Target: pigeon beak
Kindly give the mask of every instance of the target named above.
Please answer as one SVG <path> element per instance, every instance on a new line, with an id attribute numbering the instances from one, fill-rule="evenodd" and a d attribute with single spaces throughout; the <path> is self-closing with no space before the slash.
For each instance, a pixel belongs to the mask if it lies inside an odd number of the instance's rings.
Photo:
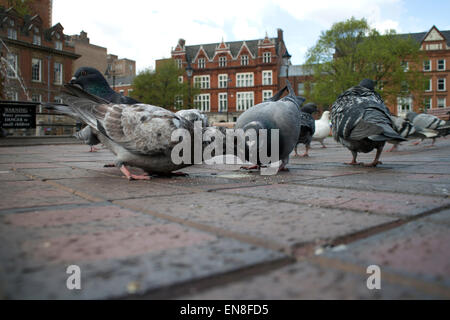
<path id="1" fill-rule="evenodd" d="M 72 77 L 70 81 L 71 84 L 75 84 L 73 83 L 78 79 L 76 77 Z"/>

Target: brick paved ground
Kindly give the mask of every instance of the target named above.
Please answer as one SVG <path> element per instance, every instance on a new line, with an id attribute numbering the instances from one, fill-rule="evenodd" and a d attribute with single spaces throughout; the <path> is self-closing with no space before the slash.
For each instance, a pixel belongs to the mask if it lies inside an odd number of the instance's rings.
<path id="1" fill-rule="evenodd" d="M 341 163 L 350 160 L 350 153 L 329 139 L 327 150 L 314 143 L 308 159 L 292 158 L 289 172 L 272 177 L 239 171 L 239 165 L 194 166 L 185 170 L 189 177 L 156 178 L 151 181 L 126 181 L 116 168 L 103 168 L 114 159 L 108 150 L 92 154 L 85 145 L 71 144 L 9 147 L 4 143 L 0 150 L 0 298 L 85 299 L 100 298 L 262 299 L 343 298 L 383 299 L 450 298 L 450 139 L 440 139 L 433 148 L 428 141 L 416 148 L 407 144 L 396 153 L 383 155 L 384 164 L 377 168 L 349 167 Z M 70 265 L 81 266 L 82 291 L 69 291 L 66 287 L 66 268 Z M 381 290 L 367 290 L 368 265 L 378 265 L 381 269 Z M 374 153 L 360 156 L 360 160 L 371 161 Z"/>

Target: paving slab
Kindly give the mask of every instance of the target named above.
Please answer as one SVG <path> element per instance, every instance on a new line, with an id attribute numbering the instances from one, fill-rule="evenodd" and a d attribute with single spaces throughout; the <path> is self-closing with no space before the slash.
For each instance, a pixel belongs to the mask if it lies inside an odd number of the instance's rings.
<path id="1" fill-rule="evenodd" d="M 442 198 L 413 195 L 408 195 L 391 192 L 384 192 L 362 191 L 320 187 L 289 184 L 281 185 L 259 186 L 257 187 L 225 190 L 222 192 L 244 196 L 248 196 L 279 201 L 286 201 L 294 203 L 311 205 L 312 206 L 346 209 L 398 216 L 411 216 L 415 215 L 450 204 L 450 199 L 446 198 Z M 312 180 L 313 183 L 318 180 Z"/>
<path id="2" fill-rule="evenodd" d="M 171 286 L 239 270 L 263 263 L 268 264 L 287 259 L 283 254 L 187 227 L 109 204 L 60 210 L 55 209 L 8 213 L 0 216 L 0 240 L 3 245 L 0 254 L 2 264 L 0 276 L 3 298 L 10 299 L 100 299 L 124 297 L 130 294 L 141 294 Z M 82 290 L 67 290 L 66 283 L 69 276 L 66 272 L 68 265 L 78 265 L 81 269 L 81 280 Z"/>
<path id="3" fill-rule="evenodd" d="M 418 291 L 416 288 L 400 284 L 383 282 L 381 290 L 369 290 L 366 284 L 368 275 L 364 274 L 365 269 L 361 268 L 359 274 L 322 266 L 311 262 L 300 262 L 263 275 L 253 277 L 233 283 L 201 292 L 195 292 L 179 297 L 179 299 L 204 300 L 288 300 L 311 299 L 315 300 L 342 299 L 432 299 L 443 298 L 438 293 Z"/>
<path id="4" fill-rule="evenodd" d="M 280 248 L 288 252 L 299 246 L 310 244 L 329 243 L 341 236 L 351 234 L 396 220 L 392 218 L 373 215 L 362 212 L 352 212 L 336 209 L 314 208 L 304 205 L 274 202 L 269 200 L 246 198 L 218 192 L 212 193 L 197 193 L 193 195 L 183 195 L 158 197 L 158 201 L 143 198 L 115 202 L 121 205 L 170 217 L 203 225 L 207 229 L 212 226 L 217 232 L 231 235 L 239 238 L 252 237 L 255 242 L 269 247 Z"/>

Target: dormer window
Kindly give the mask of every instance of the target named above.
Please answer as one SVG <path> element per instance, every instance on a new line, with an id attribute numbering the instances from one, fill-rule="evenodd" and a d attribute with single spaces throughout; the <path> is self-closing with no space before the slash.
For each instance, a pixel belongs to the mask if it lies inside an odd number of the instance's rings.
<path id="1" fill-rule="evenodd" d="M 226 58 L 225 56 L 221 56 L 220 58 L 219 56 L 219 66 L 221 67 L 225 67 L 227 64 Z"/>
<path id="2" fill-rule="evenodd" d="M 9 25 L 12 27 L 16 26 L 15 25 L 15 21 L 11 19 L 9 21 Z"/>
<path id="3" fill-rule="evenodd" d="M 247 66 L 249 63 L 249 57 L 247 55 L 243 55 L 242 57 L 241 55 L 241 65 L 243 66 Z"/>
<path id="4" fill-rule="evenodd" d="M 271 63 L 271 52 L 264 52 L 263 55 L 263 63 Z"/>
<path id="5" fill-rule="evenodd" d="M 40 46 L 41 44 L 41 36 L 38 34 L 34 34 L 33 37 L 33 44 L 36 45 Z"/>
<path id="6" fill-rule="evenodd" d="M 61 37 L 59 33 L 56 33 L 56 39 L 58 39 L 58 41 Z"/>
<path id="7" fill-rule="evenodd" d="M 58 50 L 63 50 L 63 45 L 61 41 L 55 41 L 55 49 Z"/>
<path id="8" fill-rule="evenodd" d="M 205 58 L 199 58 L 198 61 L 198 68 L 201 69 L 205 68 L 205 63 L 206 65 Z"/>
<path id="9" fill-rule="evenodd" d="M 8 28 L 7 33 L 7 35 L 8 39 L 17 40 L 17 30 L 13 28 Z"/>
<path id="10" fill-rule="evenodd" d="M 34 28 L 34 33 L 38 34 L 39 32 L 39 28 L 37 27 Z"/>

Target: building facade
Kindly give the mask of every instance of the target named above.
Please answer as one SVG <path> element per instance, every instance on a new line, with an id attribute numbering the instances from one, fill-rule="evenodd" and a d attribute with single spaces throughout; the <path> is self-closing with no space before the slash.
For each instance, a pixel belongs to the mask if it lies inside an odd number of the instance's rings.
<path id="1" fill-rule="evenodd" d="M 82 67 L 90 67 L 94 68 L 98 70 L 102 73 L 105 73 L 107 69 L 107 48 L 102 47 L 97 45 L 91 44 L 87 32 L 81 31 L 79 35 L 73 35 L 67 36 L 67 40 L 69 44 L 74 48 L 76 54 L 80 55 L 80 58 L 75 61 L 72 69 L 72 73 L 75 73 L 78 68 Z"/>
<path id="2" fill-rule="evenodd" d="M 286 50 L 283 38 L 283 31 L 279 28 L 276 39 L 267 37 L 260 39 L 229 42 L 225 42 L 187 46 L 185 39 L 180 39 L 177 45 L 171 52 L 171 56 L 177 63 L 179 68 L 192 68 L 192 74 L 190 78 L 186 72 L 178 81 L 189 81 L 191 85 L 196 86 L 201 89 L 201 93 L 191 98 L 195 107 L 203 112 L 207 113 L 212 122 L 235 121 L 239 115 L 252 106 L 260 103 L 273 96 L 279 87 L 279 74 L 282 63 L 282 57 Z"/>

